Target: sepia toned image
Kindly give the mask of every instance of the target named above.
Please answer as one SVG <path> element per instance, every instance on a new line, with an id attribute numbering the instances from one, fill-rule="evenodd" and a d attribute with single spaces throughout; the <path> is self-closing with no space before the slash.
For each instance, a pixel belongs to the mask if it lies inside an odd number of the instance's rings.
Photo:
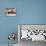
<path id="1" fill-rule="evenodd" d="M 5 15 L 8 16 L 16 16 L 16 8 L 5 8 Z"/>

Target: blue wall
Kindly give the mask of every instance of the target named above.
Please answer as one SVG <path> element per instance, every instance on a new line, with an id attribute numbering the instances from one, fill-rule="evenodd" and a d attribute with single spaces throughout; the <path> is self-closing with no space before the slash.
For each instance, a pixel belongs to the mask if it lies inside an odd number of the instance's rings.
<path id="1" fill-rule="evenodd" d="M 5 1 L 1 0 L 0 3 L 0 45 L 1 43 L 5 44 L 6 43 L 7 45 L 8 41 L 7 37 L 9 33 L 10 32 L 16 32 L 17 34 L 17 24 L 46 24 L 46 0 L 3 0 Z M 5 16 L 4 12 L 4 8 L 8 8 L 9 7 L 15 7 L 17 10 L 17 16 L 15 17 L 9 17 Z M 16 41 L 17 43 L 17 40 Z"/>

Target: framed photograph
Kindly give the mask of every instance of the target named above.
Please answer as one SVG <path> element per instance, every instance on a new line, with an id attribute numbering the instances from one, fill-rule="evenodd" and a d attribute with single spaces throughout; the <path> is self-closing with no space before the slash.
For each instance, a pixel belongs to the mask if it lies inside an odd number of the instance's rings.
<path id="1" fill-rule="evenodd" d="M 16 8 L 5 8 L 5 15 L 8 16 L 16 16 Z"/>
<path id="2" fill-rule="evenodd" d="M 46 41 L 46 25 L 40 25 L 36 24 L 38 25 L 34 24 L 36 25 L 32 24 L 33 25 L 29 24 L 21 24 L 19 25 L 18 26 L 18 33 L 21 35 L 18 35 L 18 36 L 20 40 L 19 41 L 23 40 L 27 40 L 36 41 Z"/>

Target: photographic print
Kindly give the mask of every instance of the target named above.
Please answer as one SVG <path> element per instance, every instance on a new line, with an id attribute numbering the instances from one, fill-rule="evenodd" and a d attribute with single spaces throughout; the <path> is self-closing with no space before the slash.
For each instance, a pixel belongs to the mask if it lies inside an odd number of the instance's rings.
<path id="1" fill-rule="evenodd" d="M 28 25 L 24 24 L 26 25 L 22 25 L 18 26 L 20 27 L 20 31 L 19 29 L 20 33 L 20 40 L 25 39 L 25 40 L 38 41 L 46 41 L 46 25 Z M 19 33 L 19 32 L 18 32 L 18 33 Z"/>
<path id="2" fill-rule="evenodd" d="M 39 44 L 40 45 L 41 45 L 40 42 L 41 43 L 46 42 L 46 25 L 36 25 L 32 24 L 34 25 L 28 24 L 22 24 L 18 25 L 18 40 L 20 44 L 20 46 L 31 46 L 33 44 L 34 46 L 34 42 L 36 44 L 40 43 Z"/>
<path id="3" fill-rule="evenodd" d="M 16 16 L 16 8 L 5 8 L 5 15 L 8 16 Z"/>

